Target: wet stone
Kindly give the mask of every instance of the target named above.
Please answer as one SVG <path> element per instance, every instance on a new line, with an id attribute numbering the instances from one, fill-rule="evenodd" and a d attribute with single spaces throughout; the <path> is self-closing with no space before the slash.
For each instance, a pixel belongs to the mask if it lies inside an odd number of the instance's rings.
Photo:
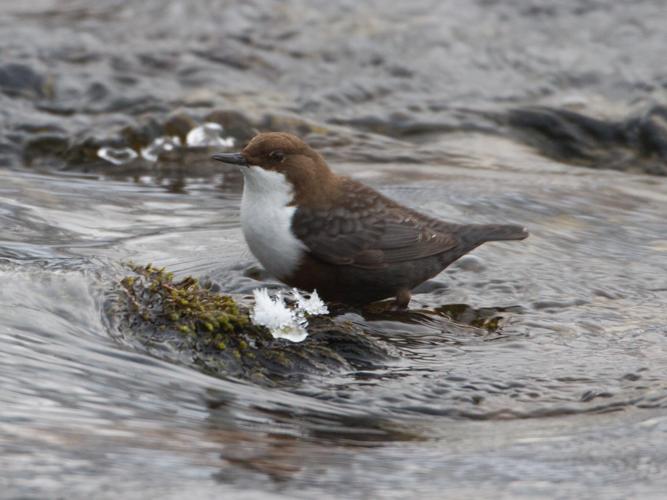
<path id="1" fill-rule="evenodd" d="M 273 131 L 288 132 L 300 136 L 306 136 L 312 133 L 327 134 L 327 128 L 323 125 L 312 123 L 296 116 L 272 114 L 266 114 L 260 122 L 260 128 L 264 131 Z"/>
<path id="2" fill-rule="evenodd" d="M 121 136 L 128 146 L 136 151 L 137 151 L 149 144 L 157 137 L 161 136 L 163 133 L 163 126 L 153 116 L 145 116 L 140 119 L 138 124 L 126 127 L 121 132 Z"/>
<path id="3" fill-rule="evenodd" d="M 177 281 L 171 273 L 149 265 L 141 267 L 134 266 L 109 298 L 106 311 L 117 333 L 117 339 L 160 358 L 187 363 L 200 370 L 221 377 L 232 376 L 245 378 L 268 385 L 300 380 L 306 375 L 357 369 L 370 369 L 392 357 L 389 350 L 380 342 L 364 335 L 356 325 L 326 317 L 313 317 L 309 319 L 308 336 L 303 342 L 293 343 L 287 340 L 274 338 L 265 328 L 252 325 L 248 308 L 230 296 L 219 293 L 212 283 L 200 283 L 190 276 Z"/>
<path id="4" fill-rule="evenodd" d="M 502 119 L 510 127 L 512 136 L 534 147 L 547 156 L 578 165 L 596 168 L 606 168 L 627 171 L 638 171 L 649 174 L 663 176 L 667 175 L 667 109 L 663 106 L 656 106 L 639 116 L 630 116 L 619 121 L 604 120 L 567 110 L 539 107 L 512 110 Z"/>
<path id="5" fill-rule="evenodd" d="M 226 134 L 235 138 L 238 144 L 242 144 L 250 140 L 256 134 L 256 130 L 251 120 L 241 113 L 236 111 L 218 109 L 207 114 L 204 118 L 204 122 L 209 122 L 216 123 L 222 126 Z"/>
<path id="6" fill-rule="evenodd" d="M 164 131 L 166 135 L 178 137 L 182 145 L 187 143 L 187 136 L 190 131 L 197 126 L 196 121 L 189 115 L 183 112 L 177 112 L 168 116 L 164 124 Z"/>
<path id="7" fill-rule="evenodd" d="M 465 304 L 447 304 L 434 308 L 435 312 L 456 322 L 466 324 L 491 332 L 495 332 L 502 328 L 505 318 L 509 313 L 516 314 L 523 312 L 522 308 L 517 306 L 513 307 L 500 307 L 474 308 Z"/>

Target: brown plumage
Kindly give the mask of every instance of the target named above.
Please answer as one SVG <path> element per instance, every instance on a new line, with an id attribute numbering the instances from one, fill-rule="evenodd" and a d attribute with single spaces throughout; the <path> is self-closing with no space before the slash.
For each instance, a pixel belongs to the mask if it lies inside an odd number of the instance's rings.
<path id="1" fill-rule="evenodd" d="M 304 246 L 297 265 L 289 272 L 277 277 L 289 285 L 308 290 L 316 289 L 325 300 L 349 303 L 366 303 L 394 296 L 399 306 L 407 306 L 412 288 L 439 273 L 450 264 L 484 242 L 496 240 L 521 240 L 529 235 L 522 226 L 501 225 L 454 224 L 438 220 L 401 205 L 359 182 L 335 175 L 320 155 L 297 137 L 284 133 L 266 133 L 255 136 L 240 154 L 223 154 L 213 156 L 217 160 L 243 165 L 241 169 L 253 166 L 282 174 L 293 188 L 291 204 L 295 208 L 291 221 L 291 232 Z"/>

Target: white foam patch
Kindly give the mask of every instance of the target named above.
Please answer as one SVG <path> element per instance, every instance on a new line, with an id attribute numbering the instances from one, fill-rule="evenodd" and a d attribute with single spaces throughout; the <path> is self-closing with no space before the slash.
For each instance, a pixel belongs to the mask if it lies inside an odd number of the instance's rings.
<path id="1" fill-rule="evenodd" d="M 157 162 L 161 153 L 168 153 L 181 147 L 180 139 L 176 136 L 170 137 L 159 137 L 155 139 L 147 146 L 141 149 L 141 155 L 146 161 L 153 162 Z"/>
<path id="2" fill-rule="evenodd" d="M 186 137 L 186 143 L 188 147 L 233 147 L 235 143 L 235 139 L 232 137 L 222 137 L 223 132 L 223 128 L 220 124 L 213 122 L 208 122 L 189 131 Z"/>
<path id="3" fill-rule="evenodd" d="M 106 147 L 101 147 L 97 152 L 98 157 L 105 160 L 110 163 L 116 165 L 122 165 L 130 162 L 138 157 L 138 154 L 130 148 L 126 147 L 122 148 Z"/>
<path id="4" fill-rule="evenodd" d="M 319 297 L 316 291 L 308 297 L 301 294 L 298 290 L 294 289 L 292 293 L 296 304 L 291 308 L 286 304 L 281 292 L 277 293 L 275 297 L 271 297 L 267 289 L 263 288 L 254 290 L 255 305 L 251 314 L 253 324 L 266 327 L 274 338 L 280 338 L 295 342 L 300 342 L 306 339 L 308 335 L 307 327 L 308 325 L 307 316 L 325 314 L 329 312 L 327 306 Z"/>
<path id="5" fill-rule="evenodd" d="M 316 290 L 314 290 L 312 294 L 308 298 L 301 294 L 296 288 L 292 291 L 294 298 L 297 302 L 297 309 L 308 315 L 321 315 L 328 314 L 329 311 L 326 305 L 320 298 Z"/>

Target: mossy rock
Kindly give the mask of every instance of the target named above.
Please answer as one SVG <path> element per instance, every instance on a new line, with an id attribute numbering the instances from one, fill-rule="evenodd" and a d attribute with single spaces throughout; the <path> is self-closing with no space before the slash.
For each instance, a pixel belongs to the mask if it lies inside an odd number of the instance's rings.
<path id="1" fill-rule="evenodd" d="M 130 267 L 132 274 L 122 279 L 107 308 L 108 313 L 119 340 L 139 350 L 146 351 L 157 357 L 194 366 L 207 373 L 218 376 L 235 376 L 270 385 L 302 379 L 304 375 L 358 369 L 369 369 L 392 357 L 384 344 L 364 335 L 360 329 L 350 323 L 327 317 L 315 317 L 310 319 L 308 339 L 299 343 L 273 338 L 269 331 L 250 322 L 248 308 L 238 303 L 233 297 L 220 293 L 214 284 L 207 282 L 202 283 L 191 277 L 176 280 L 171 272 L 148 265 Z"/>

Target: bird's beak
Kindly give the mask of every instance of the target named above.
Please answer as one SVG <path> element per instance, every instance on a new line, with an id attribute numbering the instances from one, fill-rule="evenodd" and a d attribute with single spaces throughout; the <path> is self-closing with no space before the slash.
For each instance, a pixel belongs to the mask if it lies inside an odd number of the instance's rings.
<path id="1" fill-rule="evenodd" d="M 215 160 L 220 161 L 224 163 L 245 166 L 249 165 L 248 164 L 244 156 L 240 153 L 220 153 L 214 154 L 211 158 Z"/>

